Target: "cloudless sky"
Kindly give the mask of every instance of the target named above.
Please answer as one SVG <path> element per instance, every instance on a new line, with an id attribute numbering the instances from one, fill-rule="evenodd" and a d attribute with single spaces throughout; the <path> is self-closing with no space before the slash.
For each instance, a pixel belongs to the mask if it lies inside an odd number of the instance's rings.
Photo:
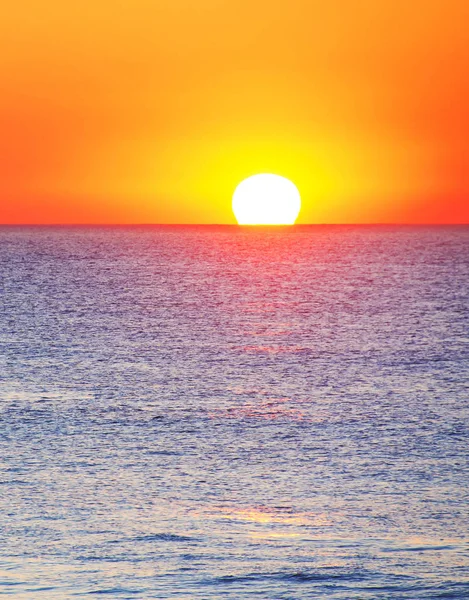
<path id="1" fill-rule="evenodd" d="M 0 223 L 231 223 L 231 195 L 237 183 L 256 172 L 274 172 L 294 180 L 304 200 L 299 223 L 363 223 L 378 222 L 469 223 L 469 2 L 465 0 L 239 0 L 230 3 L 225 0 L 17 0 L 0 4 Z"/>

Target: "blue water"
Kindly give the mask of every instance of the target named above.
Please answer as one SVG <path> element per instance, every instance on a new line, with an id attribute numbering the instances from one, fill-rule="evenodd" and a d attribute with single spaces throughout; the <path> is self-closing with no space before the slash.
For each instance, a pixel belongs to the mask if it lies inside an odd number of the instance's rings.
<path id="1" fill-rule="evenodd" d="M 0 595 L 43 599 L 88 598 L 292 599 L 323 598 L 338 600 L 469 598 L 469 324 L 469 227 L 309 227 L 262 229 L 228 227 L 0 228 Z"/>

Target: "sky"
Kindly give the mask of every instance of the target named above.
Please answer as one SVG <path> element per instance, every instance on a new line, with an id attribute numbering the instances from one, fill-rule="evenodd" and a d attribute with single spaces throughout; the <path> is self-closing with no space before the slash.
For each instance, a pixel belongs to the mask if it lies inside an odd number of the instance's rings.
<path id="1" fill-rule="evenodd" d="M 234 223 L 230 200 L 237 183 L 254 173 L 275 173 L 291 179 L 299 188 L 303 203 L 298 223 L 469 223 L 469 2 L 465 0 L 246 0 L 116 0 L 17 0 L 0 5 L 0 223 Z"/>

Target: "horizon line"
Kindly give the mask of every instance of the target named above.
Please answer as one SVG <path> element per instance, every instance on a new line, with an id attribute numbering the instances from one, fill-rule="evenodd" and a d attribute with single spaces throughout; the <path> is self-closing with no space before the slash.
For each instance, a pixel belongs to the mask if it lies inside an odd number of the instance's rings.
<path id="1" fill-rule="evenodd" d="M 282 227 L 286 228 L 309 227 L 384 227 L 388 226 L 395 227 L 399 226 L 410 227 L 414 226 L 419 227 L 469 226 L 469 222 L 446 222 L 440 223 L 428 222 L 387 222 L 365 223 L 306 223 L 284 224 L 246 224 L 242 225 L 235 223 L 85 223 L 0 223 L 0 227 L 226 227 L 249 228 L 277 228 Z"/>

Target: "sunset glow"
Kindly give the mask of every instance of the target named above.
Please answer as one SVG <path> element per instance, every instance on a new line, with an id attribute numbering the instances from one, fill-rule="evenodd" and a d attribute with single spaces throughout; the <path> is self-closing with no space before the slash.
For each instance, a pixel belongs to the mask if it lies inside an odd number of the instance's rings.
<path id="1" fill-rule="evenodd" d="M 187 2 L 180 0 L 124 0 L 117 5 L 109 0 L 74 2 L 28 0 L 1 4 L 0 17 L 2 95 L 0 99 L 0 223 L 236 223 L 230 203 L 235 186 L 254 173 L 281 173 L 301 189 L 302 209 L 297 223 L 460 223 L 469 221 L 468 139 L 469 67 L 468 33 L 469 3 L 463 0 L 377 2 L 373 0 L 322 3 L 300 0 L 284 3 L 241 0 L 232 9 L 218 0 Z"/>

